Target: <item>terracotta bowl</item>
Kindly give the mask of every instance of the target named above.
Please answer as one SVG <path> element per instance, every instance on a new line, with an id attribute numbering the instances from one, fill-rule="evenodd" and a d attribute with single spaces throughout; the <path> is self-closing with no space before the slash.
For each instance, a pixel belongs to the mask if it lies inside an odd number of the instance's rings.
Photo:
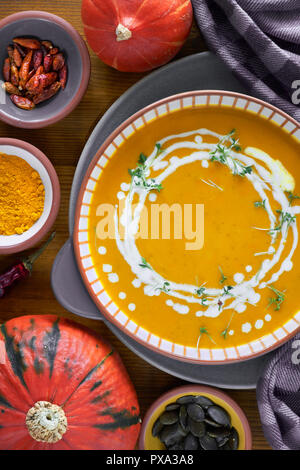
<path id="1" fill-rule="evenodd" d="M 8 94 L 0 87 L 0 119 L 7 123 L 17 127 L 32 129 L 45 127 L 62 119 L 75 109 L 80 102 L 88 86 L 90 75 L 90 57 L 85 43 L 77 31 L 65 20 L 55 15 L 46 12 L 36 11 L 25 11 L 8 16 L 0 21 L 0 65 L 7 56 L 6 47 L 11 44 L 14 37 L 35 37 L 42 40 L 49 40 L 64 53 L 68 67 L 68 80 L 65 90 L 60 90 L 53 98 L 40 104 L 33 111 L 26 111 L 18 108 L 12 103 Z M 3 80 L 1 64 L 0 80 Z"/>
<path id="2" fill-rule="evenodd" d="M 202 395 L 208 397 L 216 404 L 224 408 L 229 414 L 231 416 L 232 424 L 236 429 L 239 435 L 239 446 L 238 450 L 251 450 L 252 446 L 252 436 L 249 423 L 244 413 L 237 403 L 228 396 L 228 395 L 217 389 L 205 386 L 197 385 L 189 385 L 176 388 L 166 393 L 157 399 L 148 410 L 142 424 L 139 440 L 139 450 L 164 450 L 165 448 L 159 438 L 152 436 L 152 429 L 155 422 L 162 413 L 167 405 L 174 402 L 183 395 Z"/>
<path id="3" fill-rule="evenodd" d="M 58 213 L 60 202 L 60 187 L 58 178 L 54 168 L 49 160 L 40 150 L 28 143 L 16 139 L 0 138 L 0 153 L 17 156 L 23 159 L 30 164 L 30 166 L 38 172 L 41 178 L 45 188 L 45 201 L 43 214 L 37 222 L 28 230 L 21 235 L 0 236 L 0 254 L 9 254 L 27 250 L 39 242 L 47 233 L 51 228 L 54 223 Z"/>

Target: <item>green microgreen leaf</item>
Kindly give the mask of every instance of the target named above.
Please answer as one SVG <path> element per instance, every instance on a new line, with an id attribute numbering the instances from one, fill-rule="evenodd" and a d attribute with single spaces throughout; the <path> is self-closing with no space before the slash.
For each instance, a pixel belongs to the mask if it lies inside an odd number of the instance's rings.
<path id="1" fill-rule="evenodd" d="M 236 130 L 234 129 L 222 138 L 216 146 L 215 150 L 210 152 L 210 161 L 217 161 L 228 166 L 232 170 L 233 174 L 235 174 L 243 177 L 247 174 L 252 174 L 252 166 L 247 166 L 232 156 L 232 150 L 238 152 L 242 150 L 242 149 L 239 143 L 239 140 L 234 137 Z M 230 162 L 234 166 L 231 168 Z"/>
<path id="2" fill-rule="evenodd" d="M 235 314 L 235 312 L 233 312 L 229 321 L 226 327 L 220 334 L 226 341 L 228 333 L 228 332 L 232 321 Z"/>
<path id="3" fill-rule="evenodd" d="M 285 299 L 285 291 L 282 292 L 277 289 L 273 286 L 268 286 L 268 288 L 272 290 L 276 295 L 276 297 L 274 297 L 270 298 L 270 300 L 267 308 L 268 308 L 272 305 L 274 305 L 274 309 L 275 311 L 279 311 L 281 307 L 281 306 Z"/>
<path id="4" fill-rule="evenodd" d="M 155 290 L 160 290 L 158 291 L 164 292 L 168 294 L 171 290 L 170 286 L 170 282 L 166 281 L 162 284 L 164 285 L 161 287 L 156 288 Z"/>
<path id="5" fill-rule="evenodd" d="M 266 201 L 265 199 L 262 201 L 258 201 L 254 202 L 254 206 L 258 208 L 261 208 L 266 209 Z"/>
<path id="6" fill-rule="evenodd" d="M 157 153 L 155 158 L 156 158 L 162 153 L 165 151 L 162 147 L 160 143 L 156 143 L 156 146 L 155 144 L 157 151 Z"/>
<path id="7" fill-rule="evenodd" d="M 201 299 L 201 305 L 206 306 L 205 302 L 206 303 L 208 299 L 208 298 L 206 294 L 205 293 L 205 289 L 206 291 L 205 287 L 201 287 L 195 290 L 196 295 L 200 297 Z"/>
<path id="8" fill-rule="evenodd" d="M 291 214 L 288 212 L 284 212 L 280 210 L 275 211 L 280 215 L 280 219 L 279 222 L 276 227 L 275 227 L 269 231 L 269 235 L 270 234 L 273 236 L 278 234 L 282 229 L 284 224 L 288 225 L 287 226 L 287 230 L 289 228 L 291 224 L 296 222 L 296 216 Z"/>
<path id="9" fill-rule="evenodd" d="M 294 200 L 299 199 L 300 199 L 300 196 L 296 195 L 297 194 L 293 194 L 293 192 L 289 191 L 288 194 L 289 205 L 291 206 Z"/>
<path id="10" fill-rule="evenodd" d="M 153 269 L 150 264 L 146 261 L 146 259 L 142 257 L 141 260 L 141 264 L 140 262 L 139 266 L 146 269 L 154 270 Z"/>
<path id="11" fill-rule="evenodd" d="M 200 330 L 200 334 L 198 338 L 197 344 L 197 348 L 198 350 L 201 339 L 204 334 L 208 336 L 208 337 L 212 343 L 216 344 L 215 342 L 207 330 L 206 327 L 201 327 Z"/>
<path id="12" fill-rule="evenodd" d="M 146 162 L 147 158 L 144 153 L 141 153 L 138 161 L 139 164 L 144 164 Z"/>

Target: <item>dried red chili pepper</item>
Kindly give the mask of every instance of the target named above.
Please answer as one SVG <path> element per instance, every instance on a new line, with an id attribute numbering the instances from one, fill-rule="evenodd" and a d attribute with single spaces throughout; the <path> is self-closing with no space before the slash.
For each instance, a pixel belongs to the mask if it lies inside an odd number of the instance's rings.
<path id="1" fill-rule="evenodd" d="M 53 61 L 53 69 L 54 71 L 58 71 L 63 67 L 65 63 L 65 59 L 62 53 L 59 53 L 55 55 Z"/>
<path id="2" fill-rule="evenodd" d="M 59 53 L 59 49 L 58 48 L 54 48 L 54 47 L 49 50 L 50 55 L 57 55 L 55 54 Z"/>
<path id="3" fill-rule="evenodd" d="M 59 90 L 61 87 L 61 83 L 59 82 L 55 82 L 48 88 L 47 88 L 44 90 L 39 94 L 34 96 L 33 99 L 34 104 L 38 104 L 49 99 L 55 95 Z"/>
<path id="4" fill-rule="evenodd" d="M 7 93 L 12 94 L 18 95 L 21 96 L 21 91 L 14 85 L 10 82 L 4 82 L 2 86 L 6 91 Z"/>
<path id="5" fill-rule="evenodd" d="M 33 94 L 38 94 L 57 80 L 57 73 L 55 72 L 49 72 L 51 73 L 37 75 L 36 73 L 26 84 L 26 89 Z"/>
<path id="6" fill-rule="evenodd" d="M 27 82 L 26 83 L 35 75 L 37 71 L 36 72 L 33 68 L 29 73 L 27 78 Z"/>
<path id="7" fill-rule="evenodd" d="M 25 58 L 26 54 L 26 51 L 18 44 L 16 43 L 14 44 L 15 46 L 18 50 L 22 58 Z"/>
<path id="8" fill-rule="evenodd" d="M 53 45 L 51 41 L 44 40 L 41 44 L 48 50 L 52 49 L 53 47 Z"/>
<path id="9" fill-rule="evenodd" d="M 11 100 L 17 106 L 23 109 L 29 110 L 35 108 L 35 103 L 39 103 L 54 96 L 60 88 L 65 89 L 67 81 L 68 73 L 64 55 L 58 47 L 54 47 L 51 41 L 40 41 L 34 38 L 15 38 L 13 44 L 7 47 L 8 56 L 5 60 L 3 67 L 3 76 L 5 83 L 3 87 L 10 95 Z"/>
<path id="10" fill-rule="evenodd" d="M 41 44 L 37 39 L 31 38 L 15 38 L 14 37 L 13 42 L 18 44 L 23 47 L 30 49 L 39 49 L 41 48 Z"/>
<path id="11" fill-rule="evenodd" d="M 10 80 L 11 82 L 14 86 L 18 86 L 19 84 L 19 72 L 17 67 L 13 62 L 11 65 L 11 76 Z"/>
<path id="12" fill-rule="evenodd" d="M 44 69 L 43 65 L 40 65 L 38 69 L 35 71 L 34 70 L 35 74 L 35 75 L 39 75 L 44 73 Z"/>
<path id="13" fill-rule="evenodd" d="M 42 253 L 51 242 L 55 236 L 55 232 L 51 234 L 51 235 L 44 245 L 43 244 L 41 248 L 31 255 L 27 257 L 22 259 L 16 264 L 10 268 L 0 276 L 0 299 L 7 293 L 9 288 L 13 286 L 16 282 L 27 279 L 31 274 L 33 269 L 33 265 L 36 260 Z"/>
<path id="14" fill-rule="evenodd" d="M 3 69 L 3 76 L 5 81 L 8 82 L 10 81 L 11 71 L 11 63 L 9 58 L 6 58 L 4 62 Z"/>
<path id="15" fill-rule="evenodd" d="M 24 59 L 20 69 L 19 75 L 22 88 L 24 88 L 27 81 L 30 70 L 32 59 L 33 52 L 32 50 L 28 52 L 28 53 Z"/>
<path id="16" fill-rule="evenodd" d="M 47 54 L 44 58 L 44 64 L 43 62 L 44 68 L 45 73 L 51 72 L 50 71 L 52 67 L 53 59 L 53 57 L 49 54 Z"/>
<path id="17" fill-rule="evenodd" d="M 21 109 L 26 110 L 31 110 L 35 108 L 35 103 L 34 105 L 33 101 L 26 97 L 20 96 L 13 94 L 14 95 L 10 95 L 10 97 L 12 101 L 15 105 Z"/>
<path id="18" fill-rule="evenodd" d="M 17 48 L 18 47 L 15 47 L 13 53 L 13 61 L 17 67 L 20 67 L 22 64 L 22 58 L 20 53 Z"/>
<path id="19" fill-rule="evenodd" d="M 36 71 L 41 65 L 43 61 L 43 54 L 42 50 L 35 50 L 33 54 L 33 66 Z"/>
<path id="20" fill-rule="evenodd" d="M 66 86 L 67 79 L 68 73 L 67 65 L 65 64 L 61 69 L 59 72 L 59 77 L 62 89 L 64 90 Z"/>

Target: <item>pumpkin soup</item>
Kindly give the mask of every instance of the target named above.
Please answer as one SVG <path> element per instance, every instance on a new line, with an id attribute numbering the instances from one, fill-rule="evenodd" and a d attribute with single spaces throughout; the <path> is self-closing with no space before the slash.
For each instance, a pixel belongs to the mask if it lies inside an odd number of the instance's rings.
<path id="1" fill-rule="evenodd" d="M 152 121 L 125 139 L 108 163 L 95 188 L 88 213 L 88 236 L 93 262 L 105 291 L 131 320 L 146 330 L 169 341 L 187 346 L 213 349 L 235 346 L 253 341 L 275 330 L 291 318 L 300 308 L 298 286 L 300 278 L 297 216 L 300 211 L 297 193 L 300 170 L 299 143 L 282 129 L 263 118 L 243 110 L 215 107 L 204 107 L 200 109 L 183 109 Z M 182 228 L 172 224 L 168 237 L 151 236 L 150 229 L 151 221 L 145 220 L 144 213 L 153 216 L 153 205 L 170 208 L 172 222 L 176 207 L 180 209 L 202 207 L 198 215 L 203 224 L 203 241 L 196 246 L 182 234 Z M 106 226 L 108 217 L 104 217 L 103 205 L 113 208 L 113 237 Z"/>

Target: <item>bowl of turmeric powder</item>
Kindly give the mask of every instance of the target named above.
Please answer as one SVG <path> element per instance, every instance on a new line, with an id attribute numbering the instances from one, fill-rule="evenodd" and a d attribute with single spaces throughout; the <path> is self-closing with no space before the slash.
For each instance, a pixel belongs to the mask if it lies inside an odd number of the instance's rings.
<path id="1" fill-rule="evenodd" d="M 50 230 L 57 216 L 60 202 L 60 189 L 58 177 L 53 166 L 49 160 L 40 150 L 28 143 L 16 139 L 0 138 L 0 254 L 7 254 L 19 252 L 30 248 L 41 240 L 46 233 Z"/>

